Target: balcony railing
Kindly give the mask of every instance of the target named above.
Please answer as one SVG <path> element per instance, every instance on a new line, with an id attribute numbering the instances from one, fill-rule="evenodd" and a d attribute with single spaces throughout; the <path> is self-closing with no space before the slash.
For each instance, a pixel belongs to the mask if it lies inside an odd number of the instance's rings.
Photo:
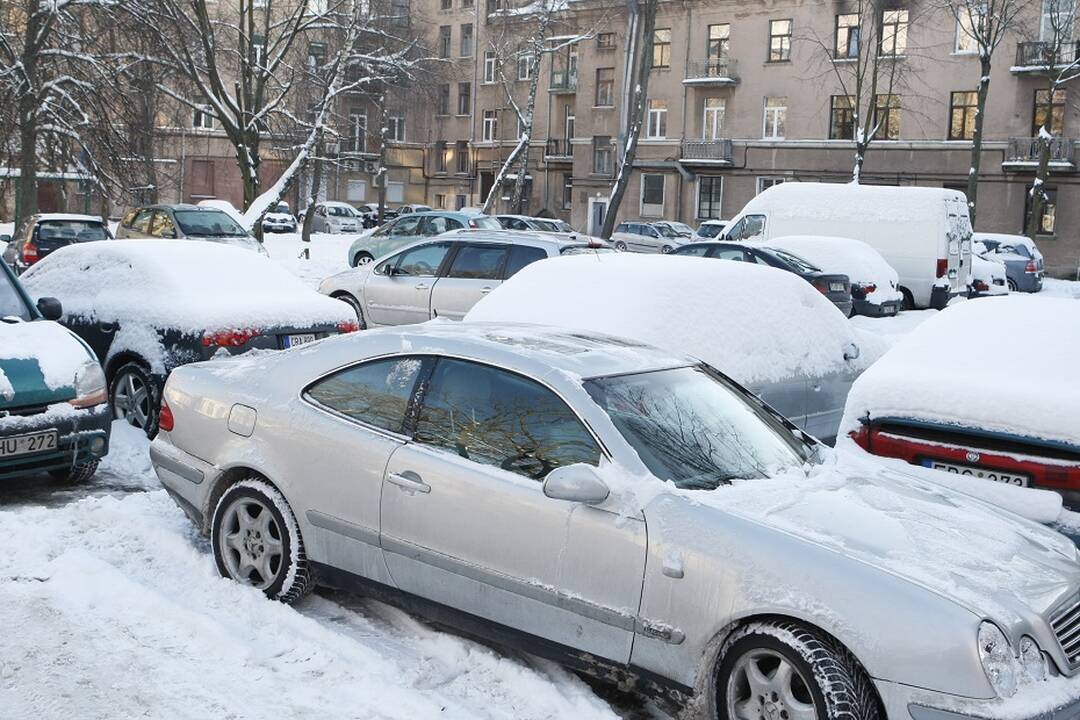
<path id="1" fill-rule="evenodd" d="M 568 159 L 572 158 L 573 154 L 572 148 L 569 140 L 564 138 L 547 139 L 545 153 L 545 157 L 549 158 L 564 158 Z"/>
<path id="2" fill-rule="evenodd" d="M 557 69 L 552 71 L 551 81 L 549 87 L 549 91 L 559 93 L 576 92 L 577 86 L 577 75 L 575 71 Z"/>
<path id="3" fill-rule="evenodd" d="M 1038 138 L 1009 138 L 1004 164 L 1036 166 L 1039 161 L 1040 151 L 1040 143 Z M 1052 165 L 1073 165 L 1073 144 L 1070 138 L 1055 137 L 1050 140 L 1050 153 L 1049 160 Z"/>
<path id="4" fill-rule="evenodd" d="M 733 159 L 733 142 L 729 139 L 703 140 L 684 140 L 681 144 L 681 159 L 685 162 L 699 162 L 715 164 L 732 163 Z"/>
<path id="5" fill-rule="evenodd" d="M 685 82 L 689 83 L 710 84 L 734 84 L 738 82 L 737 66 L 736 60 L 726 57 L 719 57 L 698 61 L 693 61 L 689 63 Z"/>
<path id="6" fill-rule="evenodd" d="M 1043 41 L 1017 43 L 1016 65 L 1012 68 L 1012 72 L 1033 72 L 1051 69 L 1051 64 L 1055 68 L 1065 67 L 1080 62 L 1080 41 L 1071 41 L 1058 43 Z"/>

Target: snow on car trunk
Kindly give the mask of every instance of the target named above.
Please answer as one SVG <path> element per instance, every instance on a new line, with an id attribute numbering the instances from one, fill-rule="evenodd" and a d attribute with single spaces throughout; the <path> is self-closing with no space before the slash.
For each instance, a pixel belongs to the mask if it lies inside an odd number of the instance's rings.
<path id="1" fill-rule="evenodd" d="M 1013 295 L 961 303 L 950 307 L 926 321 L 899 342 L 855 381 L 848 397 L 840 432 L 857 431 L 861 417 L 897 417 L 985 430 L 1064 443 L 1080 448 L 1080 384 L 1077 380 L 1077 359 L 1080 355 L 1080 304 L 1069 299 Z M 993 346 L 992 358 L 981 362 L 976 349 Z"/>
<path id="2" fill-rule="evenodd" d="M 768 246 L 786 250 L 807 260 L 828 273 L 847 274 L 853 285 L 857 284 L 865 288 L 871 286 L 875 288 L 873 292 L 867 293 L 866 299 L 875 304 L 902 300 L 902 295 L 898 289 L 898 275 L 878 251 L 862 241 L 849 238 L 822 236 L 799 235 L 782 237 L 771 240 Z"/>
<path id="3" fill-rule="evenodd" d="M 627 337 L 681 354 L 690 354 L 707 362 L 744 384 L 775 381 L 799 374 L 815 376 L 868 366 L 881 350 L 879 339 L 857 333 L 842 315 L 822 294 L 796 275 L 771 268 L 741 263 L 707 261 L 692 257 L 610 254 L 561 257 L 530 264 L 479 302 L 466 316 L 467 321 L 508 321 L 545 324 Z M 845 349 L 853 343 L 861 348 L 860 357 L 850 366 L 844 362 Z"/>

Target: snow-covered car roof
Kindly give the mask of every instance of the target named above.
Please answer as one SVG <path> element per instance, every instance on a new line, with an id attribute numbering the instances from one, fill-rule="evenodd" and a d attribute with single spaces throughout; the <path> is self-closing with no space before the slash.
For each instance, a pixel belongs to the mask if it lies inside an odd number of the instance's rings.
<path id="1" fill-rule="evenodd" d="M 45 213 L 34 216 L 38 222 L 49 221 L 91 222 L 104 225 L 105 221 L 99 216 L 95 216 L 82 214 L 58 213 Z"/>
<path id="2" fill-rule="evenodd" d="M 238 327 L 310 326 L 315 324 L 348 322 L 356 317 L 346 305 L 310 289 L 295 276 L 262 255 L 228 245 L 180 240 L 135 239 L 70 245 L 55 251 L 30 268 L 20 279 L 33 296 L 53 296 L 60 299 L 66 315 L 77 314 L 105 322 L 126 321 L 193 332 Z"/>
<path id="3" fill-rule="evenodd" d="M 215 199 L 205 199 L 200 201 L 194 206 L 185 204 L 160 207 L 171 207 L 174 209 L 204 209 L 217 210 L 226 213 L 234 220 L 243 227 L 247 228 L 244 219 L 244 215 L 227 200 Z"/>
<path id="4" fill-rule="evenodd" d="M 832 236 L 795 235 L 771 239 L 766 246 L 786 250 L 805 259 L 828 273 L 847 274 L 852 282 L 864 286 L 873 284 L 877 288 L 867 298 L 880 303 L 901 299 L 902 295 L 898 289 L 898 274 L 876 250 L 866 243 L 856 239 Z"/>
<path id="5" fill-rule="evenodd" d="M 701 222 L 699 227 L 707 225 L 725 225 L 729 223 L 729 220 L 717 219 L 709 219 Z"/>
<path id="6" fill-rule="evenodd" d="M 841 432 L 857 430 L 861 418 L 899 418 L 978 429 L 1063 443 L 1080 449 L 1080 384 L 1077 380 L 1077 362 L 1080 352 L 1080 304 L 1072 299 L 1017 295 L 968 301 L 950 307 L 918 326 L 856 380 L 847 398 Z M 972 349 L 988 344 L 994 347 L 993 362 L 972 362 Z M 997 341 L 1002 338 L 1023 338 L 1023 342 Z"/>
<path id="7" fill-rule="evenodd" d="M 996 242 L 1000 244 L 1016 246 L 1020 245 L 1028 249 L 1032 256 L 1037 259 L 1041 259 L 1042 255 L 1036 244 L 1028 236 L 1012 234 L 975 232 L 972 237 L 974 241 L 981 241 L 988 240 Z"/>
<path id="8" fill-rule="evenodd" d="M 798 374 L 821 375 L 852 367 L 844 360 L 844 348 L 853 342 L 863 351 L 853 367 L 857 370 L 872 361 L 881 350 L 870 338 L 861 338 L 831 302 L 797 275 L 768 267 L 739 263 L 703 261 L 699 258 L 652 255 L 591 253 L 550 259 L 529 265 L 486 296 L 465 316 L 468 321 L 531 322 L 627 337 L 677 353 L 688 353 L 705 361 L 743 383 L 770 382 Z"/>

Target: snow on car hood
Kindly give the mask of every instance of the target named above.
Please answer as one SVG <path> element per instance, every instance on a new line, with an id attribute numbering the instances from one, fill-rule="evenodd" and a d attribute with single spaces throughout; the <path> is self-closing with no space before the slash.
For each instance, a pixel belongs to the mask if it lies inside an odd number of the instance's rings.
<path id="1" fill-rule="evenodd" d="M 1080 304 L 1073 299 L 1012 295 L 960 303 L 937 314 L 907 335 L 855 381 L 848 396 L 840 429 L 843 434 L 857 429 L 861 418 L 895 417 L 984 430 L 1080 446 L 1080 384 L 1075 373 L 1080 352 Z M 972 351 L 989 343 L 993 348 L 992 362 L 972 362 Z M 996 337 L 1014 340 L 995 342 Z"/>
<path id="2" fill-rule="evenodd" d="M 807 260 L 828 273 L 847 274 L 853 283 L 875 286 L 875 290 L 867 295 L 867 299 L 877 304 L 901 300 L 903 296 L 898 289 L 898 274 L 876 250 L 866 243 L 852 238 L 821 236 L 785 236 L 768 241 L 767 246 L 786 250 Z"/>
<path id="3" fill-rule="evenodd" d="M 683 495 L 824 547 L 907 580 L 946 597 L 979 614 L 1014 623 L 1034 611 L 1043 615 L 1069 592 L 1074 592 L 1080 577 L 1080 560 L 1076 547 L 1062 535 L 938 484 L 890 470 L 845 465 L 832 458 L 806 472 L 797 469 L 768 479 L 740 481 L 710 492 L 682 492 Z"/>
<path id="4" fill-rule="evenodd" d="M 38 404 L 72 397 L 76 370 L 91 357 L 82 343 L 61 325 L 50 321 L 16 322 L 0 321 L 0 407 Z"/>

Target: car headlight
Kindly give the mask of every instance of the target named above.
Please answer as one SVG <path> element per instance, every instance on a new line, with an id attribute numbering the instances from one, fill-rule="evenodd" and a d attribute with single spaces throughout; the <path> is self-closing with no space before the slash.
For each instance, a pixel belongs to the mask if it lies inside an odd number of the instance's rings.
<path id="1" fill-rule="evenodd" d="M 74 384 L 76 397 L 68 402 L 76 408 L 85 408 L 95 406 L 106 402 L 108 398 L 106 378 L 99 363 L 94 360 L 87 360 L 76 372 Z"/>
<path id="2" fill-rule="evenodd" d="M 1048 665 L 1046 657 L 1037 642 L 1029 636 L 1024 636 L 1020 643 L 1020 665 L 1027 678 L 1033 681 L 1045 681 L 1048 674 Z"/>
<path id="3" fill-rule="evenodd" d="M 981 664 L 990 683 L 999 696 L 1005 698 L 1011 697 L 1017 692 L 1019 664 L 1005 635 L 997 626 L 989 622 L 982 622 L 978 632 L 978 647 Z"/>

